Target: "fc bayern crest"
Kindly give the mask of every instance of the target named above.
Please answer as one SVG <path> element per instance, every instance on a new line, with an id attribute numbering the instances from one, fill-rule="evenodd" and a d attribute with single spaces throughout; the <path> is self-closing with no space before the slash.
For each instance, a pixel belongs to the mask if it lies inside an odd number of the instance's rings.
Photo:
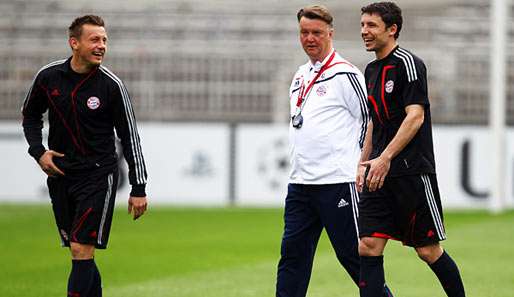
<path id="1" fill-rule="evenodd" d="M 327 93 L 327 89 L 326 86 L 322 85 L 321 85 L 317 88 L 316 92 L 319 97 L 323 96 Z"/>
<path id="2" fill-rule="evenodd" d="M 387 93 L 391 93 L 393 91 L 394 87 L 394 81 L 390 80 L 386 82 L 385 86 L 385 90 Z"/>
<path id="3" fill-rule="evenodd" d="M 87 106 L 90 108 L 88 109 L 94 110 L 100 107 L 101 103 L 99 98 L 92 96 L 94 97 L 90 97 L 87 101 Z"/>

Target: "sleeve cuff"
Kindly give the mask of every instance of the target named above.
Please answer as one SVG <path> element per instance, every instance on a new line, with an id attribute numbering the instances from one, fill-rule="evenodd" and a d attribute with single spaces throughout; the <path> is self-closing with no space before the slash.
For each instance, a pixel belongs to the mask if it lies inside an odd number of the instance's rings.
<path id="1" fill-rule="evenodd" d="M 146 184 L 139 184 L 137 185 L 132 185 L 132 189 L 130 193 L 130 196 L 135 197 L 144 197 L 146 196 L 145 187 L 146 189 Z"/>
<path id="2" fill-rule="evenodd" d="M 37 146 L 39 147 L 35 147 L 29 148 L 29 154 L 34 158 L 36 162 L 39 162 L 39 160 L 41 157 L 46 151 L 45 147 L 43 146 Z"/>

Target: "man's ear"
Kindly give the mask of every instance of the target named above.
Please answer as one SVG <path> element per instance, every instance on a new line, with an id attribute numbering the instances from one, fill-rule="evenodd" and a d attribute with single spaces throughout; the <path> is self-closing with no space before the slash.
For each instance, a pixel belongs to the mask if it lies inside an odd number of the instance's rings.
<path id="1" fill-rule="evenodd" d="M 393 37 L 394 37 L 398 29 L 398 28 L 396 24 L 392 24 L 388 29 L 389 31 L 389 35 Z"/>
<path id="2" fill-rule="evenodd" d="M 333 37 L 334 32 L 334 28 L 333 27 L 329 27 L 329 37 Z"/>
<path id="3" fill-rule="evenodd" d="M 72 50 L 77 50 L 78 46 L 78 40 L 74 37 L 70 37 L 68 41 L 70 46 Z"/>

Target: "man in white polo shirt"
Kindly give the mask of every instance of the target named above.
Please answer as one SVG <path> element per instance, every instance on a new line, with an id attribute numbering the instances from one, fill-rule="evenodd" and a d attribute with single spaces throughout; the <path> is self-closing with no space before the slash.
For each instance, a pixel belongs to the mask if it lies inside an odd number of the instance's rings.
<path id="1" fill-rule="evenodd" d="M 290 136 L 290 157 L 292 166 L 285 205 L 284 219 L 285 223 L 281 249 L 281 257 L 278 267 L 276 291 L 276 297 L 302 297 L 306 295 L 311 273 L 314 254 L 321 231 L 325 228 L 339 261 L 357 285 L 359 278 L 358 234 L 356 223 L 358 213 L 357 204 L 358 196 L 355 185 L 355 177 L 369 117 L 366 103 L 367 97 L 363 75 L 357 68 L 343 58 L 333 49 L 332 42 L 333 33 L 332 16 L 324 6 L 309 6 L 299 10 L 297 15 L 300 32 L 300 42 L 310 61 L 300 67 L 294 76 L 290 90 L 291 117 Z M 384 296 L 392 296 L 388 288 L 384 286 Z"/>

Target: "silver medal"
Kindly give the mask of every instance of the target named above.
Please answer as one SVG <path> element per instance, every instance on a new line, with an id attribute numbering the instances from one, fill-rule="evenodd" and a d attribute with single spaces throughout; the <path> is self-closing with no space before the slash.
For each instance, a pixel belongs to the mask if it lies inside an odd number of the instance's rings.
<path id="1" fill-rule="evenodd" d="M 292 117 L 292 126 L 298 129 L 300 129 L 302 127 L 303 123 L 303 116 L 300 114 L 298 114 Z"/>

